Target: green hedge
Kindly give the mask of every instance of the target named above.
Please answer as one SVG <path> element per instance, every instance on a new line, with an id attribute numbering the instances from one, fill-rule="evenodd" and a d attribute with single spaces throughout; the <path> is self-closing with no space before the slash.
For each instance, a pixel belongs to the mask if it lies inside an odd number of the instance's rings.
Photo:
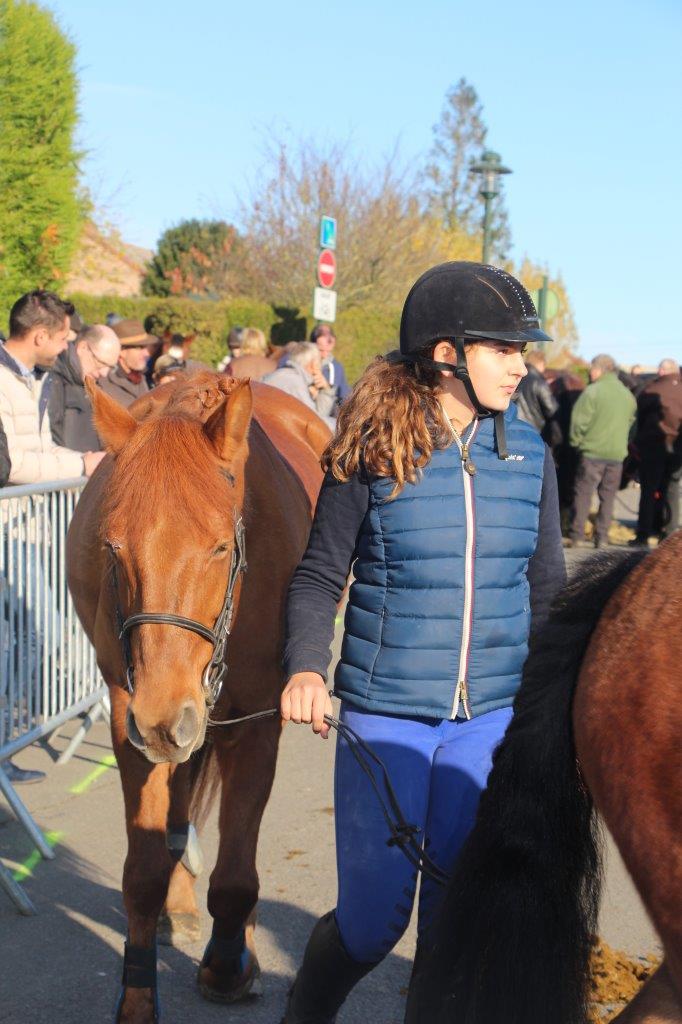
<path id="1" fill-rule="evenodd" d="M 125 298 L 74 294 L 69 297 L 86 323 L 104 322 L 107 313 L 114 310 L 119 316 L 148 320 L 148 329 L 159 334 L 168 329 L 174 332 L 198 335 L 191 349 L 193 357 L 215 365 L 226 355 L 226 337 L 231 327 L 236 325 L 258 327 L 276 344 L 305 339 L 315 324 L 308 310 L 287 309 L 245 299 L 225 301 L 200 301 L 178 298 L 142 297 Z M 374 356 L 397 346 L 400 313 L 393 310 L 357 307 L 340 313 L 334 325 L 338 340 L 336 354 L 345 367 L 350 381 L 355 381 Z"/>

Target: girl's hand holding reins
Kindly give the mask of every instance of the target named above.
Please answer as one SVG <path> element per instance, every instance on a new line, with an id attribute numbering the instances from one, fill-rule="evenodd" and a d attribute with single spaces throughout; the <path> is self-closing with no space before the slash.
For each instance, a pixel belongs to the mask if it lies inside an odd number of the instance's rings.
<path id="1" fill-rule="evenodd" d="M 328 738 L 330 727 L 324 720 L 324 715 L 333 715 L 333 707 L 322 676 L 314 672 L 300 672 L 294 674 L 289 680 L 282 694 L 281 701 L 281 713 L 283 721 L 291 721 L 298 724 L 304 723 L 308 724 L 312 723 L 313 731 L 324 739 Z"/>

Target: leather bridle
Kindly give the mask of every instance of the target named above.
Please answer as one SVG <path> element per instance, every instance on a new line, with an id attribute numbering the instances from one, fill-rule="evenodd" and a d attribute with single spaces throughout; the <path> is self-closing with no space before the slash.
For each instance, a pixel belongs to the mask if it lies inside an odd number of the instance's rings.
<path id="1" fill-rule="evenodd" d="M 118 580 L 115 557 L 113 563 L 113 579 L 117 625 L 126 667 L 126 680 L 128 691 L 132 695 L 134 691 L 134 668 L 129 634 L 134 627 L 144 624 L 161 624 L 175 626 L 197 634 L 213 646 L 213 651 L 202 677 L 202 688 L 209 712 L 213 709 L 219 697 L 227 670 L 226 651 L 228 638 L 230 634 L 234 610 L 234 593 L 239 576 L 246 571 L 245 529 L 241 517 L 235 517 L 234 542 L 226 590 L 222 607 L 212 630 L 196 620 L 170 613 L 138 612 L 123 619 L 118 600 Z"/>

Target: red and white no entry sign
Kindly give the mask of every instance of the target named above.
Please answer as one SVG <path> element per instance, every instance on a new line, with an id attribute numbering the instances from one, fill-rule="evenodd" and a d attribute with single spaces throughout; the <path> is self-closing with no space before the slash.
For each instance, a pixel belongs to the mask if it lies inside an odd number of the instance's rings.
<path id="1" fill-rule="evenodd" d="M 333 287 L 336 275 L 336 260 L 333 252 L 327 249 L 325 249 L 320 252 L 318 259 L 317 272 L 319 282 L 322 287 L 328 289 Z"/>

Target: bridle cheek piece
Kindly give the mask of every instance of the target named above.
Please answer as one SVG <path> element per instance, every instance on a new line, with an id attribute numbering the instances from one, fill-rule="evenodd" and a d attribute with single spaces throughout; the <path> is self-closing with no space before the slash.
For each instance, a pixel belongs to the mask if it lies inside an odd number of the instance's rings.
<path id="1" fill-rule="evenodd" d="M 126 666 L 126 680 L 128 691 L 132 695 L 134 691 L 134 669 L 129 634 L 134 627 L 143 624 L 159 624 L 172 625 L 196 633 L 212 645 L 213 651 L 202 677 L 202 689 L 209 712 L 213 709 L 219 697 L 227 671 L 226 652 L 234 611 L 234 592 L 240 576 L 247 570 L 244 525 L 241 517 L 235 517 L 234 536 L 234 546 L 231 558 L 228 580 L 222 608 L 212 629 L 195 620 L 169 613 L 140 612 L 123 619 L 118 602 L 118 582 L 115 558 L 113 564 L 113 581 L 115 596 L 115 608 L 118 630 Z"/>

